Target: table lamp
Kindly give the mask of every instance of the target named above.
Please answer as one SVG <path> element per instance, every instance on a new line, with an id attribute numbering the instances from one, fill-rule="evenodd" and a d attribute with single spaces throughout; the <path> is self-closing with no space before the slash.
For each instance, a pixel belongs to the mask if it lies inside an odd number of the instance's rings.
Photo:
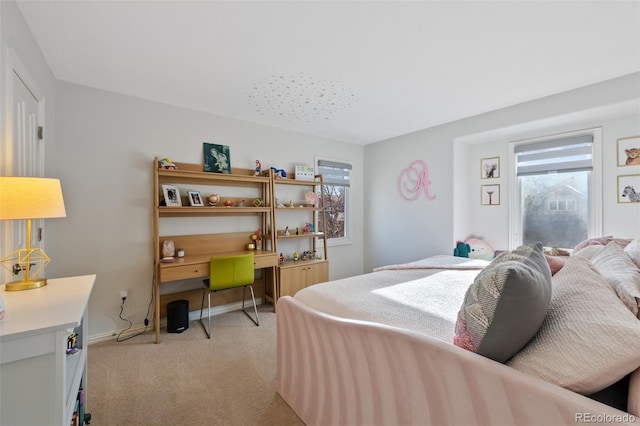
<path id="1" fill-rule="evenodd" d="M 41 287 L 46 285 L 46 278 L 35 278 L 51 260 L 42 249 L 31 247 L 31 239 L 32 219 L 63 217 L 66 216 L 60 181 L 55 179 L 32 177 L 0 177 L 0 220 L 27 220 L 26 247 L 19 249 L 0 261 L 2 265 L 15 275 L 22 271 L 23 280 L 6 283 L 5 290 L 10 291 L 27 290 Z M 35 272 L 31 272 L 31 266 L 36 266 Z"/>

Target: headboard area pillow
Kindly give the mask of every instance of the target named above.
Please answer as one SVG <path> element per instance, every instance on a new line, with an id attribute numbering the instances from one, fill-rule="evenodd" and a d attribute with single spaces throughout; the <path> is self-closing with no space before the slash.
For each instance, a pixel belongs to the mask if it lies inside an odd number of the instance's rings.
<path id="1" fill-rule="evenodd" d="M 591 258 L 591 262 L 605 279 L 607 280 L 620 299 L 634 315 L 639 316 L 640 296 L 640 270 L 631 258 L 621 246 L 612 241 Z"/>
<path id="2" fill-rule="evenodd" d="M 458 314 L 453 344 L 500 362 L 505 362 L 527 344 L 539 328 L 546 314 L 551 298 L 551 273 L 540 243 L 521 246 L 511 252 L 502 253 L 479 273 L 467 291 L 463 304 Z"/>
<path id="3" fill-rule="evenodd" d="M 553 278 L 552 300 L 546 316 L 538 332 L 528 344 L 506 363 L 517 369 L 582 394 L 592 394 L 616 382 L 640 366 L 640 322 L 620 300 L 607 281 L 584 256 L 571 256 L 560 271 Z"/>
<path id="4" fill-rule="evenodd" d="M 640 269 L 640 237 L 637 237 L 630 242 L 630 243 L 623 249 Z"/>

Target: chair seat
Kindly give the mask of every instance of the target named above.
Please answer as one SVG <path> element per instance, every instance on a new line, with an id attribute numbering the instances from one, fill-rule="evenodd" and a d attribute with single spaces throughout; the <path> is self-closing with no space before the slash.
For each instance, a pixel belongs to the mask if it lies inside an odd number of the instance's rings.
<path id="1" fill-rule="evenodd" d="M 236 288 L 243 287 L 243 292 L 242 311 L 259 327 L 259 320 L 253 287 L 253 283 L 255 278 L 254 259 L 253 253 L 249 253 L 240 255 L 211 257 L 210 262 L 210 271 L 209 278 L 203 280 L 204 285 L 200 320 L 209 339 L 211 338 L 211 293 L 218 291 Z M 255 314 L 255 319 L 245 310 L 245 296 L 247 286 L 250 290 Z M 203 319 L 204 297 L 208 289 L 208 327 L 205 326 Z"/>

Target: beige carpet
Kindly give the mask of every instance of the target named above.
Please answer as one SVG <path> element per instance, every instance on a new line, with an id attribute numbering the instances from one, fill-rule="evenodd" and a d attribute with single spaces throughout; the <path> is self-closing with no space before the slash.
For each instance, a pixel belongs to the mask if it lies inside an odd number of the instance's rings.
<path id="1" fill-rule="evenodd" d="M 276 341 L 275 318 L 271 304 L 260 307 L 260 326 L 256 327 L 240 310 L 212 317 L 212 339 L 208 340 L 199 321 L 191 321 L 189 329 L 180 334 L 168 333 L 162 328 L 160 345 L 153 343 L 155 336 L 153 330 L 124 342 L 109 341 L 90 345 L 88 357 L 88 376 L 87 409 L 92 415 L 91 425 L 303 425 L 303 423 L 276 392 Z"/>

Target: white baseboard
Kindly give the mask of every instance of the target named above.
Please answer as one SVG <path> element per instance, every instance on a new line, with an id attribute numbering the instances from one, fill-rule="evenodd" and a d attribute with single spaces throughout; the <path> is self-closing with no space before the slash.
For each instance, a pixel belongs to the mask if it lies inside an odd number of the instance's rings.
<path id="1" fill-rule="evenodd" d="M 129 336 L 143 332 L 145 328 L 144 324 L 133 326 L 125 332 L 122 331 L 125 329 L 116 330 L 99 334 L 90 335 L 87 341 L 88 345 L 116 339 L 118 335 L 122 332 L 121 338 L 126 338 Z M 241 309 L 242 307 L 242 301 L 217 306 L 211 308 L 211 315 L 214 316 Z M 199 310 L 189 312 L 189 321 L 198 321 L 200 318 L 200 310 Z M 153 318 L 149 318 L 149 326 L 146 327 L 148 331 L 153 329 Z M 160 328 L 166 328 L 166 318 L 162 318 L 160 322 Z M 256 298 L 256 303 L 258 306 L 262 304 L 262 298 Z M 207 316 L 206 309 L 203 313 L 203 318 Z"/>

